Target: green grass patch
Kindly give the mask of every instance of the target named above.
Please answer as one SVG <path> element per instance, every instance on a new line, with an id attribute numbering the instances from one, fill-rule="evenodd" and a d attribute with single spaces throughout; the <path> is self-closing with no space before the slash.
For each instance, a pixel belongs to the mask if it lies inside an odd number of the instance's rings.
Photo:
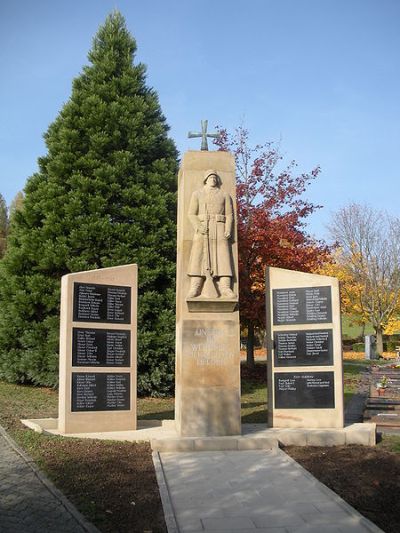
<path id="1" fill-rule="evenodd" d="M 241 411 L 242 423 L 260 423 L 267 424 L 267 370 L 266 361 L 261 361 L 256 363 L 254 369 L 249 369 L 244 362 L 241 366 Z"/>
<path id="2" fill-rule="evenodd" d="M 138 398 L 137 405 L 138 419 L 148 420 L 154 419 L 158 420 L 167 419 L 174 419 L 174 400 L 173 396 L 168 398 Z"/>
<path id="3" fill-rule="evenodd" d="M 345 405 L 358 390 L 359 383 L 362 377 L 362 372 L 368 368 L 368 365 L 363 361 L 344 360 L 343 366 L 344 380 L 344 399 Z"/>
<path id="4" fill-rule="evenodd" d="M 361 325 L 357 324 L 357 317 L 348 316 L 346 315 L 342 315 L 342 334 L 344 339 L 356 339 L 364 335 L 374 335 L 374 330 L 371 324 L 367 324 L 364 331 Z"/>
<path id="5" fill-rule="evenodd" d="M 365 361 L 349 360 L 348 361 L 344 360 L 343 363 L 343 370 L 345 375 L 360 375 L 362 371 L 366 370 L 369 366 Z"/>
<path id="6" fill-rule="evenodd" d="M 57 391 L 48 388 L 9 384 L 0 380 L 0 421 L 3 427 L 11 433 L 22 427 L 19 419 L 30 418 L 50 418 L 57 417 L 58 409 L 58 395 Z"/>
<path id="7" fill-rule="evenodd" d="M 400 435 L 383 435 L 381 441 L 376 445 L 380 448 L 391 452 L 397 453 L 400 453 Z"/>

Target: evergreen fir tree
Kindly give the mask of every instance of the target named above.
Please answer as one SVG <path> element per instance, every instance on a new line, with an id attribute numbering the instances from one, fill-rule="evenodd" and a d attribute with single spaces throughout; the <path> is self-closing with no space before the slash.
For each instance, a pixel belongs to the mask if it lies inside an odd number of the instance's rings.
<path id="1" fill-rule="evenodd" d="M 0 194 L 0 260 L 4 255 L 6 247 L 6 243 L 8 228 L 8 211 L 6 202 L 2 194 Z"/>
<path id="2" fill-rule="evenodd" d="M 141 393 L 162 394 L 172 389 L 173 379 L 175 232 L 177 152 L 173 142 L 167 136 L 167 126 L 154 90 L 146 86 L 144 64 L 132 64 L 137 45 L 128 32 L 122 15 L 115 11 L 99 29 L 88 57 L 91 63 L 74 82 L 71 97 L 45 135 L 48 154 L 39 159 L 39 171 L 27 181 L 22 209 L 16 211 L 12 219 L 7 252 L 1 266 L 0 279 L 0 376 L 9 380 L 54 386 L 58 378 L 58 356 L 60 279 L 65 273 L 136 263 L 139 269 L 138 337 L 138 386 Z"/>

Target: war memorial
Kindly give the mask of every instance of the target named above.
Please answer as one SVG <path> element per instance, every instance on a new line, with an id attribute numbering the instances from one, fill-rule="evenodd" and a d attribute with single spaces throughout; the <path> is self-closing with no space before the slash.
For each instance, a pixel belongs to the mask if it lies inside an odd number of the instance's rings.
<path id="1" fill-rule="evenodd" d="M 154 450 L 263 449 L 285 444 L 310 445 L 375 444 L 375 427 L 374 423 L 344 425 L 343 380 L 339 288 L 337 278 L 268 267 L 266 273 L 266 312 L 268 367 L 268 424 L 241 425 L 240 404 L 240 339 L 235 161 L 231 152 L 208 151 L 207 138 L 217 135 L 207 133 L 207 121 L 203 121 L 201 133 L 189 133 L 189 137 L 202 137 L 202 148 L 184 153 L 178 178 L 178 221 L 177 247 L 175 420 L 136 422 L 136 325 L 137 275 L 140 265 L 129 265 L 65 275 L 62 281 L 60 341 L 60 386 L 58 419 L 24 420 L 29 427 L 54 434 L 150 441 Z"/>

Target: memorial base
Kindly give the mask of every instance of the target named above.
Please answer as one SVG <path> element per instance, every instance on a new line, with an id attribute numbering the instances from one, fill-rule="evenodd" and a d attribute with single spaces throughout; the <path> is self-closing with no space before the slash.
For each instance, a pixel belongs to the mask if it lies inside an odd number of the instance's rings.
<path id="1" fill-rule="evenodd" d="M 222 300 L 219 298 L 212 299 L 208 298 L 203 298 L 199 297 L 186 300 L 189 312 L 194 313 L 204 313 L 211 312 L 226 313 L 233 312 L 237 309 L 238 303 L 237 299 L 227 300 Z"/>
<path id="2" fill-rule="evenodd" d="M 88 432 L 65 435 L 60 433 L 58 429 L 58 420 L 53 418 L 46 419 L 32 419 L 20 420 L 24 425 L 38 433 L 63 436 L 105 440 L 139 442 L 150 442 L 153 450 L 163 452 L 182 451 L 203 451 L 264 449 L 278 446 L 317 446 L 356 445 L 372 446 L 376 445 L 376 423 L 355 423 L 340 429 L 333 428 L 319 429 L 288 429 L 266 428 L 264 424 L 242 424 L 242 434 L 229 437 L 180 437 L 177 433 L 174 420 L 139 420 L 135 431 Z"/>

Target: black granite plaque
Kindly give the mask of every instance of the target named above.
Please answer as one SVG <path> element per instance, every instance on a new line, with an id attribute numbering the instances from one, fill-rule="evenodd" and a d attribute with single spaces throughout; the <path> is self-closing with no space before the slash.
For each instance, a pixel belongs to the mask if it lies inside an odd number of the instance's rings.
<path id="1" fill-rule="evenodd" d="M 130 367 L 130 331 L 125 330 L 87 329 L 85 328 L 73 328 L 72 353 L 72 366 L 79 366 L 120 367 Z"/>
<path id="2" fill-rule="evenodd" d="M 331 286 L 323 286 L 321 287 L 290 288 L 280 289 L 273 289 L 273 324 L 278 325 L 301 324 L 324 323 L 328 323 L 332 322 Z"/>
<path id="3" fill-rule="evenodd" d="M 335 408 L 334 393 L 334 372 L 315 372 L 311 373 L 305 372 L 284 372 L 284 373 L 274 373 L 275 397 L 275 408 L 280 409 L 314 409 Z"/>
<path id="4" fill-rule="evenodd" d="M 131 288 L 124 286 L 117 286 L 98 284 L 74 283 L 73 316 L 73 321 L 114 323 L 129 324 L 131 312 Z"/>
<path id="5" fill-rule="evenodd" d="M 130 410 L 130 373 L 98 373 L 72 372 L 72 412 L 91 411 L 107 411 Z"/>
<path id="6" fill-rule="evenodd" d="M 300 330 L 274 331 L 274 363 L 276 367 L 289 366 L 302 366 L 329 365 L 333 365 L 333 337 L 331 328 L 323 330 Z"/>

